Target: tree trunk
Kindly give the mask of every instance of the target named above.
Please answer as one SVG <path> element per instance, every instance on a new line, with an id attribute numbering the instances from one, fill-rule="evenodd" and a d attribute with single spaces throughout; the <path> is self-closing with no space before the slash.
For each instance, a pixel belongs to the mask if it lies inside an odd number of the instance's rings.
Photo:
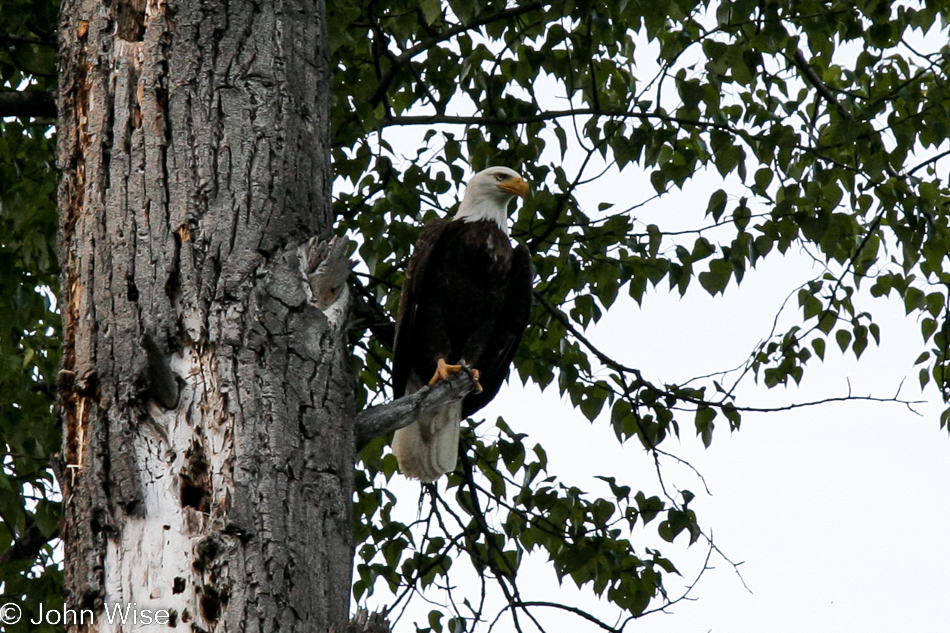
<path id="1" fill-rule="evenodd" d="M 67 608 L 95 610 L 95 624 L 69 625 L 70 630 L 128 630 L 133 615 L 168 610 L 169 625 L 207 631 L 324 631 L 347 616 L 352 560 L 353 385 L 345 342 L 346 291 L 322 311 L 311 300 L 301 261 L 307 239 L 331 236 L 328 106 L 329 78 L 324 1 L 263 3 L 168 0 L 65 0 L 62 5 L 59 149 L 64 351 L 60 390 L 65 439 L 63 459 Z M 132 603 L 128 624 L 122 626 L 109 614 Z"/>

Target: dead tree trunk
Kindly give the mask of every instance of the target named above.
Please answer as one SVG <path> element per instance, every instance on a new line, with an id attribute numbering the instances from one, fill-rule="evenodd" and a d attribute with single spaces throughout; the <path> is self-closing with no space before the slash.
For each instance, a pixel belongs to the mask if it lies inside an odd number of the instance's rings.
<path id="1" fill-rule="evenodd" d="M 352 386 L 344 335 L 346 292 L 336 293 L 321 310 L 311 299 L 300 256 L 309 237 L 331 237 L 328 111 L 329 77 L 323 0 L 265 3 L 174 0 L 65 0 L 62 5 L 59 149 L 64 348 L 60 390 L 65 439 L 63 458 L 67 607 L 96 609 L 95 624 L 69 625 L 69 630 L 129 630 L 108 616 L 115 605 L 135 604 L 131 612 L 168 610 L 171 624 L 199 631 L 324 631 L 347 616 L 352 564 L 351 496 L 354 453 Z"/>

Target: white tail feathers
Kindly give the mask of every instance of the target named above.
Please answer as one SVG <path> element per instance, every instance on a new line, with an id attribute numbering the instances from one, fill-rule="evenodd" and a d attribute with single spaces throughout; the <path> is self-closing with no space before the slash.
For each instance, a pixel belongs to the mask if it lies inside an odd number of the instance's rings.
<path id="1" fill-rule="evenodd" d="M 459 401 L 443 407 L 423 410 L 416 422 L 395 432 L 392 447 L 398 461 L 401 472 L 408 477 L 430 482 L 435 480 L 443 474 L 454 470 L 457 462 L 462 403 Z"/>

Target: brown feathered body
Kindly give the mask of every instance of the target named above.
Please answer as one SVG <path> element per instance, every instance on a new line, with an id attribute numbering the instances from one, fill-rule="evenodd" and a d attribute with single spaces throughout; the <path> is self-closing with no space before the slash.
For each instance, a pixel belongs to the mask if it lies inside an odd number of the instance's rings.
<path id="1" fill-rule="evenodd" d="M 533 270 L 529 250 L 523 244 L 513 248 L 505 230 L 493 219 L 457 219 L 451 222 L 436 219 L 427 224 L 411 257 L 403 288 L 397 325 L 393 380 L 395 397 L 414 392 L 426 385 L 435 372 L 439 358 L 450 364 L 465 363 L 479 372 L 482 391 L 470 394 L 461 401 L 440 409 L 424 411 L 417 422 L 397 432 L 393 444 L 402 472 L 408 476 L 429 481 L 455 468 L 458 452 L 459 422 L 483 407 L 495 396 L 505 378 L 527 323 L 531 304 Z"/>

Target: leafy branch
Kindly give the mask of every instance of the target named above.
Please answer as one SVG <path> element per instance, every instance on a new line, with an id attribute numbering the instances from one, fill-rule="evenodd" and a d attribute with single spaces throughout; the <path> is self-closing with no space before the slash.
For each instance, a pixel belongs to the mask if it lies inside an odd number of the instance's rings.
<path id="1" fill-rule="evenodd" d="M 463 24 L 458 24 L 436 35 L 430 37 L 416 44 L 390 60 L 391 66 L 379 79 L 378 85 L 369 99 L 369 103 L 374 107 L 382 101 L 399 70 L 415 57 L 422 53 L 467 31 L 476 29 L 491 23 L 506 20 L 533 11 L 539 10 L 545 6 L 545 2 L 533 2 L 508 8 L 493 14 L 480 17 Z"/>
<path id="2" fill-rule="evenodd" d="M 57 118 L 57 110 L 55 98 L 52 93 L 39 91 L 0 91 L 0 117 L 29 117 L 53 119 Z"/>

